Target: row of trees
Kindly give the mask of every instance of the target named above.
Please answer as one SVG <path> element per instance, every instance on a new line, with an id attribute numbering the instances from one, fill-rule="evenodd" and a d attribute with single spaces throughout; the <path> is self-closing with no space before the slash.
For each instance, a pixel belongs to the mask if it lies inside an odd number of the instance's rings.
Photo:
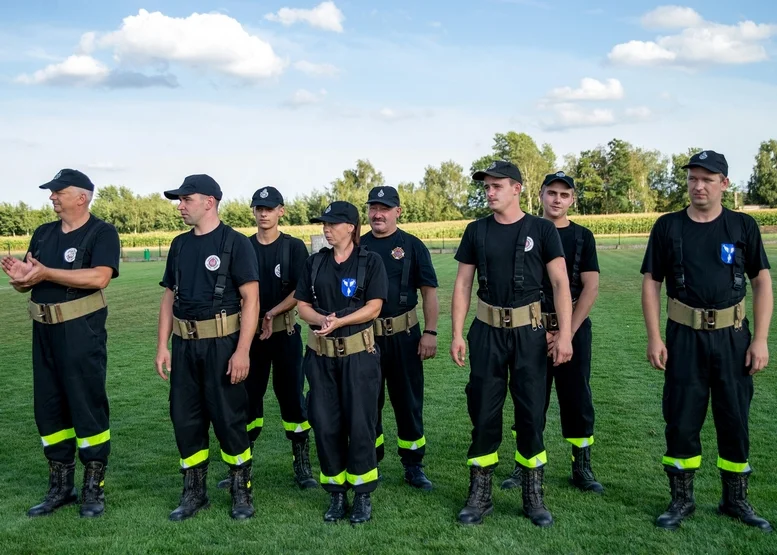
<path id="1" fill-rule="evenodd" d="M 523 209 L 536 215 L 541 210 L 538 195 L 545 174 L 561 170 L 576 178 L 577 196 L 573 211 L 582 214 L 598 214 L 664 212 L 680 209 L 688 203 L 685 166 L 691 156 L 702 149 L 696 148 L 667 156 L 656 150 L 646 150 L 619 139 L 613 139 L 605 146 L 565 156 L 560 164 L 550 144 L 539 145 L 526 133 L 508 132 L 495 135 L 490 153 L 474 161 L 467 172 L 455 161 L 446 161 L 436 167 L 428 165 L 419 183 L 405 182 L 396 185 L 401 197 L 404 222 L 445 221 L 479 217 L 488 212 L 481 184 L 469 178 L 475 171 L 487 168 L 494 160 L 510 160 L 520 168 L 524 179 Z M 127 188 L 110 185 L 99 190 L 92 206 L 94 214 L 114 224 L 120 233 L 132 233 L 185 229 L 173 203 L 156 194 L 139 196 Z M 366 160 L 358 160 L 354 168 L 346 170 L 324 190 L 316 190 L 287 201 L 284 225 L 306 225 L 311 217 L 321 213 L 331 200 L 347 200 L 361 208 L 366 223 L 365 201 L 370 188 L 386 184 L 382 173 Z M 731 207 L 753 204 L 777 206 L 777 139 L 760 144 L 751 177 L 746 184 L 733 184 L 724 196 L 724 204 Z M 28 235 L 39 225 L 56 217 L 51 208 L 34 209 L 23 203 L 13 205 L 3 202 L 0 206 L 0 235 Z M 220 211 L 223 220 L 233 227 L 252 227 L 255 223 L 247 198 L 222 202 Z"/>

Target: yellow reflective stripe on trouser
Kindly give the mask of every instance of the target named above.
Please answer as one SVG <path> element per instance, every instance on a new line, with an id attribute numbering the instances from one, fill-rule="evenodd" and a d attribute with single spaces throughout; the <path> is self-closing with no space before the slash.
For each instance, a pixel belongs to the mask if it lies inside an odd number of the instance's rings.
<path id="1" fill-rule="evenodd" d="M 340 485 L 344 485 L 346 481 L 346 471 L 344 471 L 335 476 L 328 476 L 321 472 L 320 475 L 320 483 L 323 484 Z"/>
<path id="2" fill-rule="evenodd" d="M 248 431 L 250 431 L 256 428 L 260 428 L 263 427 L 263 418 L 258 418 L 247 424 L 246 429 Z"/>
<path id="3" fill-rule="evenodd" d="M 375 445 L 376 448 L 384 444 L 384 436 L 385 435 L 381 434 L 376 438 Z"/>
<path id="4" fill-rule="evenodd" d="M 414 450 L 420 449 L 420 448 L 425 446 L 426 441 L 424 435 L 420 439 L 413 441 L 408 441 L 397 439 L 398 447 L 403 449 Z"/>
<path id="5" fill-rule="evenodd" d="M 361 475 L 354 475 L 346 472 L 347 480 L 350 484 L 356 486 L 361 485 L 370 482 L 378 480 L 378 472 L 377 468 L 376 468 L 366 473 Z"/>
<path id="6" fill-rule="evenodd" d="M 56 444 L 69 439 L 75 438 L 76 436 L 74 428 L 62 430 L 55 433 L 44 436 L 41 436 L 41 440 L 44 447 Z"/>
<path id="7" fill-rule="evenodd" d="M 90 437 L 84 438 L 77 438 L 77 443 L 79 448 L 85 448 L 97 446 L 110 440 L 110 430 L 107 430 L 101 433 Z"/>
<path id="8" fill-rule="evenodd" d="M 497 464 L 498 460 L 498 453 L 495 452 L 490 454 L 474 458 L 468 459 L 467 464 L 469 466 L 473 466 L 486 467 Z"/>
<path id="9" fill-rule="evenodd" d="M 581 448 L 587 447 L 593 445 L 594 441 L 594 436 L 591 436 L 587 438 L 564 438 L 569 442 L 576 447 Z"/>
<path id="10" fill-rule="evenodd" d="M 207 460 L 209 455 L 209 449 L 204 449 L 184 459 L 180 460 L 181 467 L 185 469 L 192 467 L 203 462 Z"/>
<path id="11" fill-rule="evenodd" d="M 308 421 L 300 423 L 294 423 L 282 421 L 283 426 L 286 432 L 301 433 L 310 429 L 310 425 Z"/>
<path id="12" fill-rule="evenodd" d="M 520 464 L 525 467 L 530 468 L 538 468 L 546 464 L 547 464 L 547 453 L 548 452 L 544 451 L 528 459 L 524 458 L 517 450 L 515 453 L 515 460 Z"/>
<path id="13" fill-rule="evenodd" d="M 685 459 L 681 459 L 665 456 L 662 459 L 662 464 L 684 470 L 696 469 L 700 468 L 701 462 L 701 455 Z"/>
<path id="14" fill-rule="evenodd" d="M 241 465 L 251 460 L 252 457 L 250 447 L 242 453 L 235 456 L 229 455 L 222 450 L 221 449 L 221 454 L 224 461 L 229 464 L 237 466 Z"/>
<path id="15" fill-rule="evenodd" d="M 751 468 L 748 462 L 740 463 L 735 463 L 724 459 L 719 456 L 717 460 L 717 467 L 722 470 L 735 473 L 743 473 L 751 471 Z"/>

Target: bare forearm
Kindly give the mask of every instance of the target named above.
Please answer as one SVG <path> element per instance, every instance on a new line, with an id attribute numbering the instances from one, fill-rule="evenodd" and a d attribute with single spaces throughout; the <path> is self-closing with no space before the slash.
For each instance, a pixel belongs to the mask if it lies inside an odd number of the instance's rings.
<path id="1" fill-rule="evenodd" d="M 45 276 L 45 280 L 69 287 L 80 289 L 102 289 L 106 287 L 110 281 L 111 273 L 105 271 L 98 268 L 92 268 L 76 270 L 64 270 L 47 268 Z"/>
<path id="2" fill-rule="evenodd" d="M 365 306 L 339 319 L 340 327 L 365 323 L 373 320 L 379 316 L 382 305 L 382 301 L 378 302 L 369 301 Z"/>
<path id="3" fill-rule="evenodd" d="M 439 301 L 436 288 L 431 288 L 428 290 L 422 290 L 424 323 L 424 329 L 433 330 L 437 329 L 439 313 Z"/>
<path id="4" fill-rule="evenodd" d="M 160 310 L 158 326 L 158 348 L 164 347 L 166 348 L 172 331 L 173 313 L 173 293 L 168 289 L 166 289 L 160 304 Z"/>
<path id="5" fill-rule="evenodd" d="M 770 278 L 762 282 L 760 277 L 757 282 L 751 281 L 753 288 L 754 333 L 754 340 L 767 340 L 770 323 L 773 311 L 773 292 Z"/>
<path id="6" fill-rule="evenodd" d="M 244 301 L 241 311 L 241 322 L 238 343 L 236 351 L 241 351 L 248 352 L 257 329 L 259 316 L 259 301 L 258 297 Z"/>
<path id="7" fill-rule="evenodd" d="M 553 294 L 554 301 L 559 327 L 559 335 L 571 338 L 572 334 L 572 304 L 571 293 L 568 286 L 568 282 L 564 280 L 552 280 Z"/>
<path id="8" fill-rule="evenodd" d="M 13 288 L 18 292 L 23 293 L 27 293 L 33 288 L 29 287 L 25 287 L 12 284 Z"/>
<path id="9" fill-rule="evenodd" d="M 661 283 L 654 281 L 651 277 L 647 276 L 643 279 L 642 296 L 642 307 L 646 328 L 648 340 L 660 340 L 660 328 L 659 324 L 660 318 L 660 295 Z"/>
<path id="10" fill-rule="evenodd" d="M 451 310 L 452 326 L 452 334 L 454 338 L 458 338 L 463 337 L 463 329 L 466 317 L 470 307 L 471 293 L 471 288 L 464 285 L 456 284 L 453 293 Z"/>
<path id="11" fill-rule="evenodd" d="M 574 335 L 589 315 L 592 308 L 598 295 L 598 289 L 584 286 L 573 312 L 572 317 L 572 334 Z"/>
<path id="12" fill-rule="evenodd" d="M 313 308 L 310 304 L 306 303 L 298 303 L 298 308 L 299 314 L 301 319 L 310 325 L 320 326 L 324 317 Z"/>
<path id="13" fill-rule="evenodd" d="M 293 291 L 277 305 L 267 312 L 275 316 L 287 312 L 292 309 L 297 305 L 297 301 L 294 297 L 294 293 Z"/>

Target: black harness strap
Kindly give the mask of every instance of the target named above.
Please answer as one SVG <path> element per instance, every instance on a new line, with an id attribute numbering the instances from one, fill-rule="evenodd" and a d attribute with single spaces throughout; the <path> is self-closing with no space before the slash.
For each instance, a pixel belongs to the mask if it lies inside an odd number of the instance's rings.
<path id="1" fill-rule="evenodd" d="M 290 243 L 291 243 L 289 235 L 281 233 L 281 259 L 280 263 L 281 283 L 281 293 L 284 298 L 289 295 L 290 289 Z"/>
<path id="2" fill-rule="evenodd" d="M 730 237 L 735 248 L 734 258 L 732 265 L 732 297 L 737 298 L 741 297 L 741 292 L 744 287 L 745 281 L 745 266 L 746 244 L 742 239 L 742 232 L 745 226 L 744 221 L 741 215 L 724 208 L 725 214 L 724 213 L 726 230 Z"/>
<path id="3" fill-rule="evenodd" d="M 582 285 L 580 271 L 580 267 L 583 245 L 583 238 L 582 227 L 576 225 L 574 231 L 575 247 L 575 251 L 572 270 L 572 277 L 570 286 L 573 292 L 582 290 Z"/>
<path id="4" fill-rule="evenodd" d="M 76 256 L 71 266 L 71 270 L 78 270 L 82 269 L 84 262 L 84 257 L 87 251 L 93 251 L 96 233 L 102 226 L 101 222 L 96 222 L 88 228 L 77 249 Z M 71 287 L 67 289 L 66 300 L 67 301 L 73 300 L 77 293 L 77 289 Z"/>
<path id="5" fill-rule="evenodd" d="M 323 247 L 318 253 L 314 254 L 313 257 L 311 273 L 311 283 L 310 288 L 313 301 L 312 304 L 315 310 L 320 310 L 320 306 L 318 300 L 315 289 L 315 285 L 321 265 L 329 249 L 327 247 Z"/>
<path id="6" fill-rule="evenodd" d="M 525 220 L 520 230 L 516 244 L 514 263 L 513 290 L 516 298 L 523 292 L 524 276 L 524 262 L 527 238 L 532 227 L 533 220 L 531 215 L 525 213 L 524 220 Z"/>
<path id="7" fill-rule="evenodd" d="M 479 288 L 485 298 L 489 303 L 493 304 L 489 294 L 488 285 L 486 257 L 486 244 L 487 222 L 487 218 L 482 218 L 476 221 L 475 238 L 477 257 L 477 267 Z"/>
<path id="8" fill-rule="evenodd" d="M 230 270 L 231 256 L 236 234 L 229 226 L 225 226 L 222 237 L 221 260 L 217 276 L 213 297 L 213 309 L 214 313 L 220 310 L 226 286 L 227 278 Z"/>
<path id="9" fill-rule="evenodd" d="M 364 287 L 366 278 L 367 252 L 363 247 L 358 247 L 358 262 L 356 284 L 356 289 L 353 296 L 351 298 L 351 304 L 355 304 L 357 305 L 361 302 L 364 291 Z"/>
<path id="10" fill-rule="evenodd" d="M 683 263 L 683 243 L 682 239 L 683 229 L 683 222 L 682 217 L 678 218 L 673 218 L 669 230 L 669 236 L 672 241 L 673 263 L 673 276 L 675 289 L 677 290 L 677 296 L 679 301 L 686 302 L 687 298 L 687 292 L 685 282 L 685 277 Z"/>
<path id="11" fill-rule="evenodd" d="M 179 306 L 179 295 L 181 275 L 179 261 L 179 257 L 186 235 L 183 235 L 174 240 L 171 249 L 170 255 L 172 258 L 172 262 L 173 274 L 175 282 L 173 287 L 174 299 L 174 307 L 178 312 Z"/>
<path id="12" fill-rule="evenodd" d="M 413 253 L 413 242 L 406 237 L 403 231 L 398 229 L 398 235 L 403 246 L 403 247 L 407 247 L 407 251 L 403 248 L 404 253 L 402 273 L 400 288 L 400 298 L 399 305 L 404 307 L 408 304 L 409 286 L 409 281 L 411 265 Z"/>

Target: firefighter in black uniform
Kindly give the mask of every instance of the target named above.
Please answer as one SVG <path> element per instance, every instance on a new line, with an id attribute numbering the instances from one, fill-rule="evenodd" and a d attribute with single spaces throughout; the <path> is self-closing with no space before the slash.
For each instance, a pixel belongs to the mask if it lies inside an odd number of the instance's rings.
<path id="1" fill-rule="evenodd" d="M 386 271 L 380 256 L 359 247 L 359 213 L 355 206 L 345 201 L 334 201 L 318 216 L 310 222 L 322 222 L 325 237 L 332 249 L 323 248 L 308 259 L 295 291 L 300 317 L 310 325 L 306 352 L 303 365 L 310 387 L 308 402 L 309 417 L 314 431 L 317 451 L 321 467 L 320 479 L 323 489 L 331 494 L 330 505 L 324 516 L 325 522 L 334 522 L 346 517 L 348 506 L 346 493 L 349 486 L 355 493 L 350 521 L 354 525 L 370 520 L 372 511 L 370 493 L 377 488 L 378 474 L 375 447 L 378 397 L 381 383 L 380 370 L 380 352 L 374 340 L 373 325 L 387 296 L 387 282 Z"/>
<path id="2" fill-rule="evenodd" d="M 272 365 L 273 388 L 280 407 L 282 423 L 286 436 L 292 443 L 294 480 L 303 489 L 317 487 L 317 482 L 312 476 L 309 454 L 309 424 L 303 395 L 304 375 L 302 368 L 302 345 L 299 325 L 295 320 L 296 301 L 294 291 L 308 255 L 307 249 L 301 240 L 280 232 L 278 226 L 279 219 L 284 215 L 284 199 L 275 187 L 265 187 L 256 191 L 252 198 L 251 205 L 257 224 L 257 233 L 250 239 L 259 263 L 260 287 L 260 322 L 251 347 L 250 356 L 251 367 L 246 383 L 249 396 L 249 417 L 247 427 L 252 450 L 264 424 L 263 399 L 267 389 Z M 221 488 L 230 487 L 226 478 L 217 484 Z"/>
<path id="3" fill-rule="evenodd" d="M 748 479 L 750 474 L 748 418 L 753 391 L 753 376 L 768 364 L 767 337 L 774 302 L 768 262 L 757 223 L 751 216 L 724 208 L 721 203 L 722 195 L 729 185 L 727 161 L 723 155 L 709 150 L 694 155 L 686 166 L 690 205 L 683 210 L 661 216 L 653 227 L 641 270 L 643 274 L 642 302 L 648 337 L 647 357 L 653 367 L 665 371 L 663 410 L 667 448 L 662 461 L 669 480 L 672 499 L 666 511 L 657 518 L 657 527 L 676 530 L 683 519 L 695 511 L 693 485 L 694 475 L 701 462 L 700 432 L 711 396 L 718 448 L 717 464 L 722 478 L 722 496 L 719 512 L 766 531 L 772 531 L 769 522 L 757 515 L 747 499 Z M 661 285 L 665 278 L 667 283 L 666 346 L 661 338 L 659 326 Z M 745 305 L 746 287 L 745 274 L 752 284 L 754 329 L 752 334 Z"/>
<path id="4" fill-rule="evenodd" d="M 363 247 L 380 255 L 386 268 L 389 286 L 388 299 L 375 323 L 374 331 L 381 355 L 382 385 L 380 391 L 376 447 L 378 464 L 384 457 L 382 421 L 382 410 L 385 403 L 385 387 L 387 386 L 396 417 L 398 452 L 405 470 L 404 480 L 413 487 L 431 491 L 432 484 L 425 475 L 422 464 L 426 442 L 422 419 L 424 388 L 423 360 L 435 357 L 437 349 L 437 322 L 439 310 L 437 295 L 438 282 L 428 249 L 419 239 L 397 227 L 397 220 L 401 214 L 399 195 L 395 188 L 385 187 L 374 187 L 368 195 L 370 231 L 361 237 Z M 424 328 L 422 333 L 416 310 L 419 288 L 423 298 Z"/>
<path id="5" fill-rule="evenodd" d="M 543 217 L 554 223 L 559 233 L 564 251 L 573 304 L 572 326 L 573 340 L 573 356 L 569 362 L 555 367 L 549 357 L 547 367 L 547 385 L 545 411 L 547 415 L 554 379 L 561 416 L 562 436 L 572 445 L 572 464 L 571 483 L 583 491 L 603 493 L 604 489 L 596 479 L 590 465 L 590 448 L 593 444 L 594 410 L 590 386 L 592 335 L 589 314 L 598 294 L 599 269 L 594 236 L 588 229 L 569 220 L 566 215 L 574 200 L 575 181 L 563 172 L 546 175 L 540 193 L 540 199 L 543 204 Z M 550 354 L 558 332 L 558 322 L 554 307 L 552 286 L 546 276 L 543 285 L 542 315 Z M 502 482 L 502 489 L 521 487 L 521 465 L 516 463 L 515 469 L 509 478 Z"/>
<path id="6" fill-rule="evenodd" d="M 218 214 L 218 205 L 222 195 L 219 185 L 209 175 L 188 176 L 179 189 L 164 192 L 167 198 L 179 200 L 178 210 L 192 230 L 175 238 L 172 242 L 163 279 L 159 284 L 165 287 L 160 308 L 156 370 L 164 380 L 171 373 L 170 412 L 184 476 L 184 486 L 180 504 L 170 515 L 170 520 L 179 521 L 190 517 L 209 504 L 206 485 L 209 450 L 209 426 L 211 422 L 220 445 L 222 458 L 228 465 L 232 500 L 231 517 L 237 519 L 251 518 L 254 514 L 251 489 L 251 464 L 252 456 L 246 424 L 248 416 L 248 396 L 243 382 L 249 371 L 249 352 L 259 318 L 258 267 L 256 257 L 248 238 L 222 223 Z M 172 332 L 172 365 L 168 341 Z"/>
<path id="7" fill-rule="evenodd" d="M 110 448 L 109 405 L 106 390 L 107 357 L 106 330 L 107 307 L 103 291 L 118 274 L 120 247 L 118 233 L 114 227 L 90 214 L 89 205 L 95 188 L 87 176 L 77 170 L 63 169 L 49 182 L 39 187 L 51 191 L 50 199 L 59 220 L 41 226 L 34 231 L 24 262 L 8 256 L 2 260 L 2 267 L 11 279 L 10 283 L 18 292 L 32 291 L 28 311 L 32 320 L 34 403 L 35 418 L 49 466 L 49 489 L 43 501 L 28 511 L 29 516 L 48 515 L 58 508 L 78 501 L 74 481 L 76 447 L 84 469 L 80 516 L 95 517 L 105 513 L 104 479 Z"/>
<path id="8" fill-rule="evenodd" d="M 466 350 L 463 329 L 470 302 L 473 279 L 477 268 L 479 286 L 477 315 L 467 336 L 471 354 L 471 373 L 466 389 L 468 409 L 473 426 L 472 441 L 468 454 L 470 473 L 469 498 L 457 517 L 462 524 L 479 524 L 493 509 L 491 493 L 493 472 L 498 462 L 497 452 L 502 436 L 502 411 L 508 386 L 514 402 L 517 431 L 516 461 L 522 465 L 523 511 L 532 523 L 539 526 L 550 526 L 553 520 L 543 501 L 544 466 L 548 458 L 543 444 L 544 408 L 546 397 L 546 360 L 548 348 L 545 330 L 542 325 L 540 300 L 544 272 L 548 273 L 552 286 L 559 323 L 559 332 L 552 346 L 551 357 L 555 366 L 568 362 L 572 356 L 571 333 L 572 305 L 562 245 L 557 231 L 551 222 L 523 212 L 518 204 L 523 182 L 519 169 L 511 163 L 498 160 L 486 170 L 474 173 L 473 179 L 485 181 L 486 200 L 493 215 L 477 220 L 467 226 L 455 258 L 459 261 L 452 302 L 452 333 L 451 356 L 457 365 L 464 367 Z"/>

